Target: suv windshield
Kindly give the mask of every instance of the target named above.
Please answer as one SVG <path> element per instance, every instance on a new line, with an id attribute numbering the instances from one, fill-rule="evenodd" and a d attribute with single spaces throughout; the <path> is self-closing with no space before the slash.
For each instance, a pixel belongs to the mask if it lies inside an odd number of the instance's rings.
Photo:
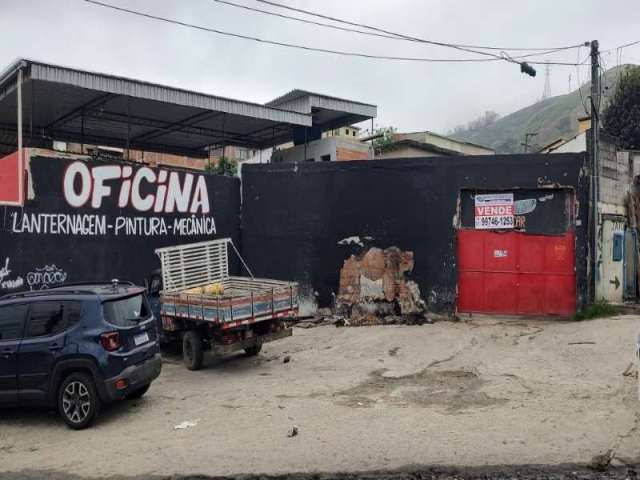
<path id="1" fill-rule="evenodd" d="M 150 311 L 142 294 L 131 297 L 103 302 L 103 311 L 105 320 L 112 325 L 121 326 L 132 326 L 145 319 L 150 316 Z"/>

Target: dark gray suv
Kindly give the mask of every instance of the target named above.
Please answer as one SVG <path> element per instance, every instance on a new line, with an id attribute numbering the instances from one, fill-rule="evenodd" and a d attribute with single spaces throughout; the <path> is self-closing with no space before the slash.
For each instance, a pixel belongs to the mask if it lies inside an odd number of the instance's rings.
<path id="1" fill-rule="evenodd" d="M 110 283 L 87 283 L 70 285 L 41 291 L 8 295 L 0 298 L 0 405 L 38 404 L 56 407 L 67 425 L 75 429 L 85 428 L 95 420 L 102 404 L 126 398 L 138 398 L 146 393 L 152 381 L 160 375 L 161 365 L 157 327 L 143 288 L 114 280 Z"/>

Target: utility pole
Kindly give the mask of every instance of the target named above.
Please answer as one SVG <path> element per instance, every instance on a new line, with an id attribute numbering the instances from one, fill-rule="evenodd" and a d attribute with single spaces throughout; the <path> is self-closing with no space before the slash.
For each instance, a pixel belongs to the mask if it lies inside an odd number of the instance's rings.
<path id="1" fill-rule="evenodd" d="M 550 74 L 550 66 L 548 63 L 545 67 L 545 82 L 542 96 L 542 100 L 545 100 L 551 97 Z"/>
<path id="2" fill-rule="evenodd" d="M 599 215 L 599 118 L 600 93 L 601 91 L 600 85 L 599 68 L 599 43 L 596 39 L 590 42 L 591 72 L 591 101 L 590 99 L 591 110 L 590 114 L 591 120 L 591 143 L 590 147 L 591 167 L 591 196 L 590 200 L 592 204 L 592 245 L 593 251 L 591 256 L 592 260 L 592 270 L 591 268 L 593 290 L 591 296 L 594 302 L 596 299 L 596 280 L 600 255 L 598 248 L 598 241 L 600 220 Z"/>

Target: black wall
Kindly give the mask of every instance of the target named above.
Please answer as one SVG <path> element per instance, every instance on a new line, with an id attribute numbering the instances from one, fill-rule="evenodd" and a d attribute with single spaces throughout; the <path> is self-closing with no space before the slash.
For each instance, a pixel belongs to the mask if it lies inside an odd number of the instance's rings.
<path id="1" fill-rule="evenodd" d="M 29 171 L 32 195 L 23 208 L 0 206 L 0 294 L 23 290 L 45 288 L 54 284 L 95 280 L 101 281 L 116 278 L 142 283 L 149 273 L 160 266 L 154 250 L 160 247 L 230 236 L 239 245 L 240 183 L 238 179 L 192 172 L 195 184 L 198 177 L 203 175 L 209 201 L 209 212 L 200 209 L 196 212 L 138 211 L 130 204 L 123 208 L 118 208 L 118 197 L 122 184 L 122 180 L 114 179 L 104 182 L 112 190 L 111 194 L 103 198 L 98 209 L 88 203 L 78 208 L 71 206 L 63 193 L 63 179 L 66 169 L 77 160 L 45 157 L 31 157 Z M 90 215 L 94 220 L 98 218 L 109 226 L 104 234 L 90 229 L 82 233 L 71 233 L 69 223 L 61 227 L 60 222 L 72 221 L 84 215 Z M 176 232 L 173 228 L 175 220 L 198 219 L 204 218 L 215 221 L 215 234 L 210 227 L 205 234 L 188 231 Z M 163 221 L 167 228 L 166 232 L 141 229 L 135 232 L 121 228 L 116 231 L 116 223 L 126 221 L 138 221 L 138 227 L 153 218 L 156 223 Z M 96 159 L 85 163 L 90 167 L 110 165 L 129 166 L 134 174 L 142 166 L 111 160 Z M 141 195 L 156 194 L 158 186 L 143 180 L 141 184 Z M 180 183 L 184 186 L 186 172 L 169 169 L 150 169 L 159 177 L 161 170 L 178 173 Z M 40 234 L 36 231 L 32 219 L 40 221 Z M 54 227 L 48 214 L 54 214 L 56 225 Z M 25 218 L 29 219 L 26 232 L 23 222 Z M 75 188 L 80 191 L 80 184 L 76 181 Z"/>
<path id="2" fill-rule="evenodd" d="M 458 198 L 462 190 L 471 191 L 538 189 L 542 187 L 562 187 L 575 191 L 579 207 L 576 220 L 577 252 L 576 262 L 578 307 L 585 303 L 587 198 L 588 178 L 580 175 L 586 159 L 583 154 L 552 154 L 548 155 L 515 155 L 379 160 L 375 161 L 254 165 L 243 166 L 243 201 L 242 234 L 243 255 L 256 274 L 299 281 L 307 296 L 317 293 L 321 306 L 330 303 L 332 294 L 336 292 L 342 263 L 358 247 L 337 244 L 340 240 L 354 236 L 374 238 L 369 244 L 383 248 L 393 246 L 415 252 L 415 267 L 413 275 L 433 310 L 453 309 L 456 301 L 456 245 L 454 225 L 458 224 Z M 557 224 L 556 219 L 550 217 L 550 225 Z"/>

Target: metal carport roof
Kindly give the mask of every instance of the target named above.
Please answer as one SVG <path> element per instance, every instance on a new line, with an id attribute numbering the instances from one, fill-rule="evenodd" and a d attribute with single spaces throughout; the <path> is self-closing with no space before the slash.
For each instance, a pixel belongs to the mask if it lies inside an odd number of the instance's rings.
<path id="1" fill-rule="evenodd" d="M 317 126 L 335 129 L 335 122 L 344 125 L 372 117 L 354 115 L 350 107 L 342 112 L 327 112 L 327 122 L 321 122 L 317 109 L 308 112 L 282 105 L 264 105 L 225 98 L 117 76 L 95 73 L 29 60 L 20 60 L 0 74 L 0 152 L 16 150 L 18 77 L 22 76 L 23 144 L 40 146 L 53 139 L 63 141 L 199 156 L 205 156 L 207 147 L 234 145 L 262 149 L 288 142 L 293 138 L 292 128 Z"/>
<path id="2" fill-rule="evenodd" d="M 305 90 L 295 89 L 280 97 L 266 103 L 267 106 L 312 115 L 313 119 L 313 125 L 319 127 L 324 131 L 356 123 L 376 117 L 377 107 L 373 105 L 339 98 L 332 96 L 311 92 Z"/>

